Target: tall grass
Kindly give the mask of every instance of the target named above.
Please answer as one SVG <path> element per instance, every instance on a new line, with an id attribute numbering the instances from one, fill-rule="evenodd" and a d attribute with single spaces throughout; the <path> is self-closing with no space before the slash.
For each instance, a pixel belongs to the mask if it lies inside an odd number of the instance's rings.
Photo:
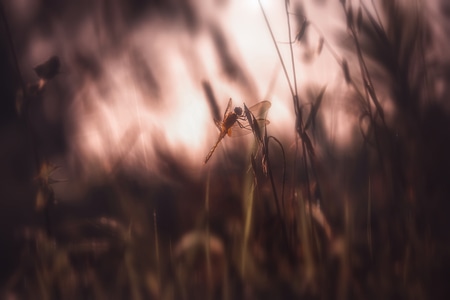
<path id="1" fill-rule="evenodd" d="M 294 151 L 288 151 L 282 140 L 270 134 L 270 124 L 261 132 L 253 115 L 244 107 L 255 138 L 254 146 L 249 153 L 234 153 L 229 163 L 218 161 L 215 166 L 207 165 L 201 181 L 190 180 L 175 157 L 159 152 L 175 182 L 156 179 L 139 181 L 129 178 L 119 163 L 114 172 L 107 175 L 99 191 L 86 198 L 108 203 L 110 212 L 101 211 L 100 216 L 78 216 L 63 204 L 53 206 L 51 166 L 40 156 L 36 161 L 38 178 L 36 199 L 49 213 L 39 227 L 21 230 L 21 255 L 16 269 L 5 284 L 2 296 L 13 299 L 390 299 L 437 299 L 444 296 L 448 261 L 447 221 L 440 219 L 448 210 L 448 189 L 445 177 L 448 173 L 448 145 L 437 131 L 450 123 L 449 118 L 430 97 L 433 71 L 426 63 L 426 19 L 417 9 L 408 14 L 389 1 L 368 4 L 364 1 L 340 1 L 346 29 L 342 34 L 348 44 L 334 45 L 323 36 L 319 27 L 305 15 L 294 14 L 296 3 L 284 2 L 289 40 L 289 58 L 284 58 L 270 24 L 270 14 L 260 6 L 291 93 L 292 111 L 296 118 L 292 128 L 296 133 Z M 358 135 L 346 154 L 335 150 L 332 140 L 324 138 L 324 112 L 331 91 L 326 85 L 316 90 L 309 104 L 298 90 L 296 44 L 310 30 L 315 30 L 324 49 L 317 52 L 329 51 L 342 71 L 342 79 L 347 85 L 348 104 L 356 106 Z M 203 83 L 215 120 L 220 115 L 211 84 Z M 387 113 L 381 94 L 386 94 L 396 110 Z M 22 84 L 22 92 L 25 103 L 29 102 L 29 88 Z M 293 41 L 294 27 L 299 32 Z M 384 24 L 379 16 L 388 16 Z M 413 28 L 406 25 L 417 21 Z"/>

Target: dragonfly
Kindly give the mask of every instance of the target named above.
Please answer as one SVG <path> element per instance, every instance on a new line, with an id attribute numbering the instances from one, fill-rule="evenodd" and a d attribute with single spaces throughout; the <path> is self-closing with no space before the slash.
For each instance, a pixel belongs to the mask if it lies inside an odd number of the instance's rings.
<path id="1" fill-rule="evenodd" d="M 231 137 L 236 137 L 245 135 L 251 133 L 254 126 L 250 124 L 248 118 L 250 112 L 260 127 L 264 126 L 270 123 L 264 118 L 271 105 L 270 101 L 261 101 L 248 108 L 245 113 L 241 107 L 236 107 L 232 110 L 232 99 L 230 98 L 222 120 L 220 121 L 215 120 L 216 125 L 219 130 L 219 135 L 216 142 L 207 155 L 204 162 L 206 164 L 223 138 L 227 135 Z"/>

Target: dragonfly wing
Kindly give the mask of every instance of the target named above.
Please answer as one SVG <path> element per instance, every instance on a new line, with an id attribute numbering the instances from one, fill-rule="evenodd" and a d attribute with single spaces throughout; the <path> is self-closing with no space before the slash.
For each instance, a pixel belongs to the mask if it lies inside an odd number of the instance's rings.
<path id="1" fill-rule="evenodd" d="M 233 137 L 238 137 L 246 135 L 250 133 L 251 133 L 251 128 L 247 121 L 245 121 L 239 120 L 229 128 L 228 135 L 228 136 Z"/>
<path id="2" fill-rule="evenodd" d="M 271 106 L 271 102 L 265 100 L 257 103 L 254 105 L 248 108 L 252 114 L 253 114 L 256 119 L 264 119 L 268 111 Z"/>
<path id="3" fill-rule="evenodd" d="M 260 128 L 270 123 L 269 121 L 265 120 L 265 116 L 268 110 L 271 106 L 271 103 L 268 101 L 261 101 L 250 107 L 249 110 L 254 116 L 259 127 Z M 251 133 L 252 129 L 246 118 L 239 118 L 229 129 L 227 133 L 230 137 L 238 137 L 246 135 Z M 224 120 L 228 112 L 231 112 L 232 108 L 232 99 L 230 98 L 226 109 L 224 115 Z M 216 125 L 221 131 L 221 123 L 216 121 Z"/>
<path id="4" fill-rule="evenodd" d="M 249 108 L 244 104 L 245 116 L 250 128 L 254 135 L 258 140 L 262 142 L 262 127 L 270 123 L 266 119 L 267 112 L 271 105 L 270 101 L 262 101 L 254 105 Z"/>
<path id="5" fill-rule="evenodd" d="M 252 129 L 249 123 L 246 120 L 245 122 L 239 121 L 239 124 L 237 121 L 229 130 L 229 136 L 234 138 L 235 137 L 240 137 L 252 133 Z M 270 123 L 268 120 L 262 119 L 257 119 L 256 121 L 258 125 L 259 128 L 262 128 Z"/>
<path id="6" fill-rule="evenodd" d="M 232 110 L 232 98 L 230 98 L 228 102 L 227 107 L 224 113 L 223 119 L 223 121 L 228 113 L 229 112 Z"/>
<path id="7" fill-rule="evenodd" d="M 216 126 L 219 130 L 220 132 L 221 128 L 221 121 L 217 120 L 214 120 L 214 122 Z"/>

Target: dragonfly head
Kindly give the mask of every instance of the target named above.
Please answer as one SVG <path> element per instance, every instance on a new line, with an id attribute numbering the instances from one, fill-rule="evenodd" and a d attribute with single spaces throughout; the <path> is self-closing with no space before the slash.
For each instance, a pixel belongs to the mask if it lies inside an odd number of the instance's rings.
<path id="1" fill-rule="evenodd" d="M 241 107 L 235 107 L 234 109 L 234 113 L 239 116 L 241 116 L 243 111 Z"/>

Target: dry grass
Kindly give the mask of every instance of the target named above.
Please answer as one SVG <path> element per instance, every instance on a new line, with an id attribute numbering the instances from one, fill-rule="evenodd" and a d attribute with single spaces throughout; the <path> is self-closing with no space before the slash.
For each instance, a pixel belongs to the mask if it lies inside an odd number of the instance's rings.
<path id="1" fill-rule="evenodd" d="M 23 133 L 29 134 L 39 176 L 32 184 L 37 195 L 33 199 L 38 205 L 36 224 L 24 224 L 18 235 L 20 254 L 4 284 L 1 296 L 7 299 L 444 299 L 450 249 L 448 241 L 448 167 L 448 133 L 440 131 L 450 126 L 450 118 L 440 107 L 439 99 L 429 99 L 433 69 L 426 64 L 426 19 L 417 11 L 408 16 L 387 0 L 377 6 L 374 15 L 364 2 L 341 1 L 348 44 L 333 47 L 307 16 L 295 16 L 300 23 L 296 26 L 290 23 L 290 8 L 286 0 L 287 29 L 290 37 L 294 27 L 298 27 L 297 42 L 309 30 L 315 30 L 321 37 L 320 52 L 329 50 L 342 70 L 342 76 L 353 96 L 348 102 L 356 105 L 360 122 L 359 138 L 346 154 L 335 151 L 331 142 L 323 138 L 323 103 L 329 91 L 326 86 L 318 89 L 308 104 L 297 92 L 294 43 L 290 40 L 290 64 L 277 51 L 290 87 L 297 136 L 294 152 L 286 151 L 282 141 L 270 135 L 270 127 L 261 132 L 254 126 L 255 141 L 250 153 L 234 153 L 230 163 L 219 162 L 198 181 L 190 179 L 177 158 L 161 151 L 160 158 L 164 160 L 168 176 L 177 181 L 131 179 L 120 165 L 86 196 L 86 203 L 98 203 L 99 209 L 87 204 L 76 207 L 65 204 L 55 204 L 50 163 L 39 154 L 32 127 L 24 127 Z M 32 97 L 46 97 L 41 88 L 33 89 L 22 84 L 21 118 L 27 125 L 28 113 L 25 108 Z M 387 89 L 396 108 L 394 116 L 386 116 L 377 86 Z M 219 115 L 212 87 L 204 82 L 205 91 L 216 119 Z M 405 27 L 410 18 L 421 20 L 416 27 Z M 275 45 L 278 49 L 266 12 L 262 10 Z M 378 14 L 389 16 L 387 23 L 381 23 Z M 292 65 L 294 77 L 289 78 L 288 65 Z M 44 75 L 45 84 L 51 84 L 51 79 Z"/>

